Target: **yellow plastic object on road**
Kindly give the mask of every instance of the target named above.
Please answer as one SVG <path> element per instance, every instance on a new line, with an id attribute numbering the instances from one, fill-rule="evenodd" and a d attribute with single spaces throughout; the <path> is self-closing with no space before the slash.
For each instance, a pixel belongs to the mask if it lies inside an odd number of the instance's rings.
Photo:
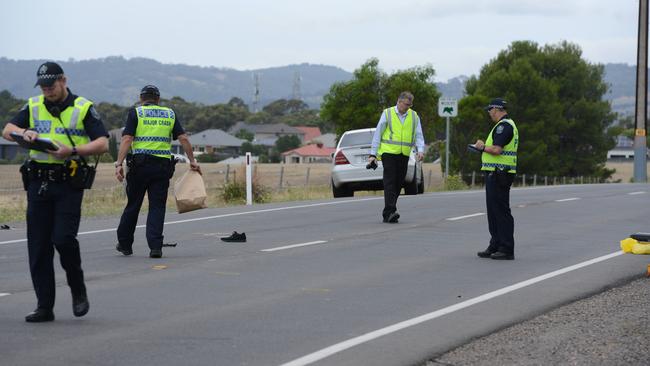
<path id="1" fill-rule="evenodd" d="M 631 238 L 626 238 L 620 242 L 621 248 L 625 253 L 639 254 L 643 254 L 650 255 L 650 242 L 640 242 L 635 239 Z"/>

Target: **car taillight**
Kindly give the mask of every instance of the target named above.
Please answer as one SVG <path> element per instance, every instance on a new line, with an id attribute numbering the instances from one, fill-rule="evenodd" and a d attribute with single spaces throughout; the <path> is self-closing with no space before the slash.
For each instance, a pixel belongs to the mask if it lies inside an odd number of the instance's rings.
<path id="1" fill-rule="evenodd" d="M 350 163 L 343 153 L 341 149 L 336 155 L 335 158 L 335 165 L 337 165 L 350 164 Z"/>

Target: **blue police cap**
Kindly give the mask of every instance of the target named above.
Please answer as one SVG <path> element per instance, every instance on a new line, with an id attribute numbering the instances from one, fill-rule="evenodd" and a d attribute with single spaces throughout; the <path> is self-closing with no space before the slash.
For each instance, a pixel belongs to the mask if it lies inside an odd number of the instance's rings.
<path id="1" fill-rule="evenodd" d="M 37 74 L 37 81 L 33 87 L 39 86 L 50 87 L 55 83 L 55 81 L 63 77 L 64 73 L 61 67 L 57 63 L 53 62 L 45 62 L 38 67 Z"/>
<path id="2" fill-rule="evenodd" d="M 505 110 L 507 110 L 507 101 L 502 98 L 495 98 L 485 107 L 483 108 L 487 111 L 488 111 L 493 108 L 497 108 Z"/>

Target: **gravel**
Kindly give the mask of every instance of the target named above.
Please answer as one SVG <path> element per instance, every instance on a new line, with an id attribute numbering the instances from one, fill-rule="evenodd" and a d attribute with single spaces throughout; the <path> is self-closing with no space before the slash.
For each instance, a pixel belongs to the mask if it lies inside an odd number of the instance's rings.
<path id="1" fill-rule="evenodd" d="M 643 277 L 626 284 L 569 304 L 466 344 L 426 362 L 422 366 L 461 365 L 555 365 L 650 365 L 650 278 Z"/>

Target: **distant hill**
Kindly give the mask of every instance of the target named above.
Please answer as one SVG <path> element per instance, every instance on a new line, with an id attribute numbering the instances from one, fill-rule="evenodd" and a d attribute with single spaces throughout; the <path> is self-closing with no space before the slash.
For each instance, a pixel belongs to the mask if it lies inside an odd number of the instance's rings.
<path id="1" fill-rule="evenodd" d="M 340 68 L 331 66 L 306 64 L 242 71 L 226 68 L 191 66 L 179 64 L 163 64 L 152 59 L 140 58 L 107 57 L 107 58 L 82 61 L 58 61 L 69 78 L 71 88 L 74 92 L 88 97 L 97 102 L 108 102 L 124 105 L 130 105 L 137 99 L 140 88 L 147 84 L 156 84 L 165 98 L 179 96 L 186 100 L 206 104 L 226 103 L 233 97 L 239 97 L 251 107 L 255 90 L 254 74 L 259 74 L 259 107 L 276 100 L 293 98 L 295 81 L 299 77 L 299 91 L 303 100 L 312 107 L 318 108 L 323 96 L 334 82 L 352 79 L 352 74 Z M 37 92 L 32 88 L 37 67 L 46 60 L 12 60 L 0 57 L 0 90 L 9 90 L 13 95 L 25 99 Z"/>
<path id="2" fill-rule="evenodd" d="M 127 59 L 117 56 L 83 61 L 59 61 L 70 80 L 70 85 L 74 92 L 88 97 L 97 102 L 108 102 L 124 105 L 131 105 L 137 99 L 140 88 L 147 84 L 157 84 L 166 99 L 176 95 L 189 101 L 207 104 L 226 103 L 233 97 L 239 97 L 252 108 L 255 89 L 254 75 L 259 73 L 259 108 L 275 100 L 292 98 L 296 79 L 299 75 L 299 91 L 302 98 L 312 108 L 319 108 L 323 95 L 327 93 L 334 82 L 351 80 L 353 74 L 335 66 L 306 64 L 242 71 L 226 68 L 192 66 L 180 64 L 163 64 L 155 60 L 144 58 Z M 624 114 L 634 114 L 636 67 L 629 64 L 605 64 L 605 80 L 611 88 L 604 98 L 611 101 L 614 111 Z M 32 86 L 35 79 L 36 67 L 45 60 L 12 60 L 0 57 L 0 90 L 8 90 L 17 97 L 25 99 L 35 94 L 36 90 Z M 438 89 L 443 96 L 459 98 L 463 96 L 467 76 L 459 76 L 444 82 L 436 82 Z"/>

